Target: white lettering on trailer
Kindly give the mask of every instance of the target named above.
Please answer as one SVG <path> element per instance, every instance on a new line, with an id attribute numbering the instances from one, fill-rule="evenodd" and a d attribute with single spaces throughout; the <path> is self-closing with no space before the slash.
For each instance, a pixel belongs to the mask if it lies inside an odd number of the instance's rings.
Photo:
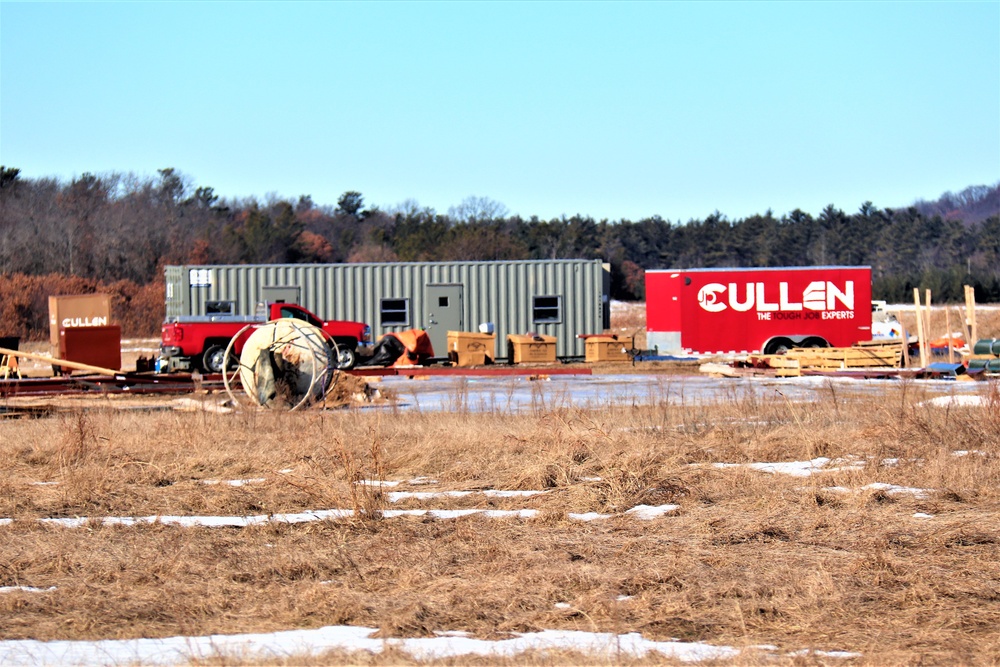
<path id="1" fill-rule="evenodd" d="M 72 317 L 74 318 L 66 317 L 61 322 L 61 327 L 66 328 L 104 326 L 108 325 L 108 317 Z"/>
<path id="2" fill-rule="evenodd" d="M 788 297 L 788 284 L 783 282 L 779 284 L 779 306 L 781 311 L 797 311 L 802 310 L 802 303 L 797 303 L 789 302 Z"/>
<path id="3" fill-rule="evenodd" d="M 752 284 L 746 284 L 746 298 L 743 303 L 737 302 L 738 293 L 736 283 L 729 283 L 729 304 L 731 308 L 739 312 L 745 312 L 753 308 L 754 304 L 754 288 Z"/>
<path id="4" fill-rule="evenodd" d="M 702 308 L 709 312 L 720 312 L 726 309 L 726 304 L 718 302 L 718 294 L 726 290 L 726 286 L 716 283 L 708 283 L 699 290 L 698 296 L 698 300 Z"/>
<path id="5" fill-rule="evenodd" d="M 757 310 L 758 312 L 767 311 L 779 311 L 779 304 L 775 303 L 767 303 L 765 299 L 765 284 L 761 282 L 756 283 Z"/>
<path id="6" fill-rule="evenodd" d="M 803 296 L 803 302 L 806 308 L 815 311 L 820 311 L 825 309 L 826 299 L 825 281 L 814 281 L 809 284 L 805 290 Z"/>
<path id="7" fill-rule="evenodd" d="M 708 283 L 699 290 L 697 297 L 701 308 L 708 312 L 721 312 L 729 308 L 739 312 L 754 310 L 759 313 L 803 311 L 803 308 L 814 311 L 832 311 L 837 309 L 837 301 L 846 309 L 853 312 L 855 303 L 853 281 L 845 281 L 843 291 L 831 281 L 812 281 L 803 292 L 801 302 L 790 300 L 788 282 L 778 282 L 778 302 L 768 302 L 766 294 L 767 286 L 764 282 L 745 283 L 745 297 L 743 301 L 739 300 L 740 285 L 736 283 Z"/>

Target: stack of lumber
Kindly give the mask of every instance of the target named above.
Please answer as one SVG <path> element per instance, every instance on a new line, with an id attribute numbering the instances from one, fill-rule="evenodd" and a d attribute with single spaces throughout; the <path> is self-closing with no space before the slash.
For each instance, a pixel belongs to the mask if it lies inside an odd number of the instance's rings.
<path id="1" fill-rule="evenodd" d="M 903 346 L 901 342 L 868 341 L 846 348 L 794 348 L 782 355 L 752 355 L 748 360 L 752 366 L 775 369 L 777 376 L 800 376 L 802 370 L 808 369 L 825 371 L 899 368 L 902 356 Z"/>

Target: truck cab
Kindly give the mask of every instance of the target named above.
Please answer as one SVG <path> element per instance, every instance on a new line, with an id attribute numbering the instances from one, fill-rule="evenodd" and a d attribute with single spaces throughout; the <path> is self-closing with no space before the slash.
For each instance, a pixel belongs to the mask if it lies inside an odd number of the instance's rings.
<path id="1" fill-rule="evenodd" d="M 304 321 L 324 331 L 336 343 L 337 349 L 336 368 L 343 370 L 353 368 L 357 363 L 359 353 L 371 355 L 372 343 L 370 326 L 359 322 L 337 321 L 322 321 L 313 313 L 299 305 L 282 302 L 262 303 L 257 304 L 257 316 L 266 315 L 267 320 L 290 318 Z"/>

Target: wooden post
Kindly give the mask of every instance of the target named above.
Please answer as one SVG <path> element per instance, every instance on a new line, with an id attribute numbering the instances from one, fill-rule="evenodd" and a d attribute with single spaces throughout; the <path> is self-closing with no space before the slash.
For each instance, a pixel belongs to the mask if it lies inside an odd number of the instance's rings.
<path id="1" fill-rule="evenodd" d="M 952 336 L 949 310 L 945 307 L 946 332 L 948 355 L 948 360 L 949 364 L 954 364 L 954 351 L 952 343 Z"/>
<path id="2" fill-rule="evenodd" d="M 931 316 L 931 289 L 925 289 L 925 334 L 929 342 L 933 338 Z"/>
<path id="3" fill-rule="evenodd" d="M 901 336 L 903 345 L 902 352 L 902 366 L 904 369 L 908 369 L 910 365 L 909 344 L 908 332 L 904 324 L 900 321 Z"/>
<path id="4" fill-rule="evenodd" d="M 962 334 L 967 346 L 971 352 L 972 347 L 971 338 L 971 333 L 965 318 L 962 315 L 961 308 L 957 306 L 956 312 L 962 327 Z"/>
<path id="5" fill-rule="evenodd" d="M 913 288 L 916 317 L 918 346 L 920 357 L 921 368 L 927 368 L 927 359 L 926 350 L 924 344 L 923 318 L 919 288 Z"/>
<path id="6" fill-rule="evenodd" d="M 974 286 L 965 286 L 966 310 L 966 319 L 969 326 L 970 335 L 969 346 L 971 350 L 978 340 L 978 336 L 976 323 L 975 304 L 975 297 Z"/>

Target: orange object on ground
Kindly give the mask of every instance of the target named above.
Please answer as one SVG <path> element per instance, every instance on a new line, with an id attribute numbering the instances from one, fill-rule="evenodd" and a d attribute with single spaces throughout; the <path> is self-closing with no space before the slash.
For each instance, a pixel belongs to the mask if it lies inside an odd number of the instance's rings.
<path id="1" fill-rule="evenodd" d="M 434 355 L 433 347 L 425 330 L 413 329 L 399 332 L 392 332 L 384 335 L 396 337 L 403 344 L 405 351 L 392 365 L 393 367 L 417 365 L 425 362 Z"/>
<path id="2" fill-rule="evenodd" d="M 949 345 L 949 341 L 953 349 L 960 349 L 965 346 L 964 340 L 960 337 L 949 337 L 945 336 L 945 337 L 938 338 L 929 342 L 929 346 L 934 349 L 947 349 Z"/>

